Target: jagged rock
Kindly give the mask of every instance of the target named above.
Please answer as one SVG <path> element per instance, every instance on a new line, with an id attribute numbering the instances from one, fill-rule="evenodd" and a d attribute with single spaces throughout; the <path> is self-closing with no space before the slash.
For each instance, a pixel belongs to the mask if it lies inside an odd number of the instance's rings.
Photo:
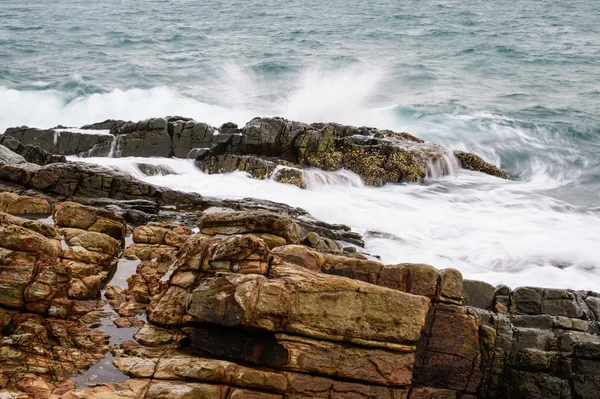
<path id="1" fill-rule="evenodd" d="M 467 169 L 479 171 L 502 178 L 508 178 L 507 174 L 476 155 L 459 151 L 452 152 L 436 144 L 427 143 L 409 134 L 371 128 L 359 128 L 331 123 L 306 124 L 278 118 L 256 118 L 250 121 L 241 129 L 233 125 L 223 125 L 218 131 L 209 125 L 180 117 L 150 119 L 137 122 L 107 121 L 82 127 L 86 129 L 110 128 L 110 135 L 87 134 L 56 130 L 44 130 L 25 128 L 9 128 L 5 134 L 27 145 L 37 145 L 47 152 L 63 155 L 106 156 L 149 156 L 195 158 L 197 166 L 209 173 L 224 173 L 236 170 L 244 171 L 259 179 L 271 178 L 301 187 L 305 186 L 300 172 L 281 171 L 276 166 L 283 165 L 294 168 L 313 167 L 329 170 L 347 169 L 359 174 L 368 185 L 420 181 L 432 173 L 448 174 L 454 166 L 455 158 Z"/>
<path id="2" fill-rule="evenodd" d="M 10 136 L 4 136 L 0 136 L 0 144 L 8 148 L 12 151 L 24 157 L 28 161 L 40 165 L 45 165 L 51 163 L 66 162 L 66 158 L 61 155 L 55 155 L 49 152 L 45 151 L 39 147 L 31 144 L 24 145 L 14 138 Z"/>
<path id="3" fill-rule="evenodd" d="M 451 398 L 455 399 L 528 398 L 595 398 L 600 387 L 600 360 L 599 293 L 531 287 L 514 289 L 466 280 L 454 269 L 439 270 L 424 264 L 385 265 L 378 262 L 346 256 L 332 240 L 313 230 L 348 232 L 346 227 L 301 221 L 307 216 L 299 209 L 281 207 L 282 212 L 250 211 L 251 201 L 229 203 L 241 211 L 206 212 L 199 223 L 200 233 L 174 222 L 156 222 L 134 228 L 133 243 L 120 254 L 127 228 L 124 220 L 112 212 L 71 202 L 54 204 L 54 225 L 0 212 L 0 394 L 36 398 L 178 398 L 197 397 L 248 398 Z M 140 328 L 134 339 L 109 347 L 109 337 L 99 329 L 102 303 L 98 295 L 120 256 L 134 264 L 127 288 L 109 287 L 104 295 L 121 317 L 113 323 L 127 329 Z M 118 383 L 103 383 L 88 389 L 79 389 L 67 380 L 99 359 L 111 348 L 115 366 L 131 379 Z M 0 193 L 0 206 L 31 200 L 13 194 Z M 150 325 L 133 316 L 147 309 Z M 132 206 L 153 207 L 152 203 L 133 201 Z M 99 206 L 115 205 L 98 199 Z M 257 203 L 266 208 L 278 205 Z"/>

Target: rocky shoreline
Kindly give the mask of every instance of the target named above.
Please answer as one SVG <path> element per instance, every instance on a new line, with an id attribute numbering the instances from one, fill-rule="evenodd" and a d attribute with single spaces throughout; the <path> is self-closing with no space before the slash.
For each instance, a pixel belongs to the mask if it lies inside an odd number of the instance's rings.
<path id="1" fill-rule="evenodd" d="M 156 187 L 106 167 L 66 161 L 68 155 L 194 157 L 196 165 L 211 174 L 241 170 L 257 178 L 269 178 L 302 187 L 305 168 L 350 169 L 370 185 L 418 181 L 458 165 L 504 178 L 508 175 L 472 154 L 453 152 L 407 134 L 329 124 L 306 125 L 277 118 L 254 119 L 241 129 L 229 123 L 217 129 L 179 116 L 138 122 L 108 121 L 74 130 L 60 127 L 53 130 L 10 128 L 0 140 L 0 317 L 2 340 L 0 348 L 0 397 L 35 398 L 351 398 L 597 398 L 600 391 L 600 293 L 528 287 L 512 288 L 463 279 L 459 271 L 420 264 L 384 265 L 363 250 L 362 237 L 346 226 L 322 223 L 301 209 L 263 200 L 223 200 Z M 99 135 L 85 130 L 105 130 Z"/>

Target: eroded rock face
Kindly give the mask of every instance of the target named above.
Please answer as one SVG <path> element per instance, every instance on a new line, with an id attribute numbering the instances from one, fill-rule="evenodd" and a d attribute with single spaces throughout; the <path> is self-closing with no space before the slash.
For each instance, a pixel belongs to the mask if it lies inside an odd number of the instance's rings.
<path id="1" fill-rule="evenodd" d="M 394 399 L 401 398 L 597 398 L 600 370 L 600 295 L 589 292 L 523 287 L 517 289 L 464 280 L 456 269 L 439 270 L 424 264 L 385 265 L 375 261 L 350 256 L 318 234 L 295 234 L 303 229 L 288 216 L 251 211 L 208 213 L 198 222 L 199 232 L 173 222 L 156 222 L 134 228 L 131 243 L 121 254 L 128 227 L 120 216 L 95 208 L 65 201 L 53 206 L 55 226 L 0 213 L 0 335 L 0 393 L 31 398 L 300 398 Z M 138 261 L 125 287 L 110 287 L 104 295 L 120 317 L 114 321 L 118 327 L 140 330 L 118 346 L 109 346 L 108 336 L 98 329 L 101 304 L 98 293 L 118 258 Z M 126 375 L 127 381 L 105 383 L 89 388 L 76 387 L 68 378 L 103 356 L 111 347 L 115 367 Z M 146 312 L 149 324 L 134 316 Z M 5 203 L 16 199 L 9 194 Z"/>
<path id="2" fill-rule="evenodd" d="M 121 239 L 127 226 L 122 222 L 118 224 L 116 215 L 101 210 L 72 203 L 61 203 L 55 205 L 53 214 L 56 226 L 0 213 L 0 250 L 2 254 L 0 272 L 3 276 L 0 291 L 0 305 L 63 318 L 70 316 L 74 307 L 73 299 L 90 299 L 95 298 L 108 279 L 109 274 L 114 270 L 121 248 L 121 241 L 111 237 L 111 233 Z"/>
<path id="3" fill-rule="evenodd" d="M 100 330 L 96 328 L 99 322 L 99 310 L 91 305 L 81 309 L 80 317 L 66 320 L 9 310 L 0 309 L 0 325 L 2 329 L 2 341 L 0 345 L 0 375 L 2 379 L 0 393 L 3 397 L 33 398 L 37 399 L 48 398 L 54 393 L 60 398 L 61 393 L 74 388 L 74 382 L 68 380 L 77 372 L 85 370 L 102 358 L 109 348 L 109 337 Z M 12 396 L 6 396 L 10 391 Z"/>
<path id="4" fill-rule="evenodd" d="M 66 316 L 71 310 L 65 294 L 67 276 L 62 269 L 59 261 L 62 251 L 58 231 L 53 227 L 44 224 L 0 213 L 0 267 L 2 278 L 0 284 L 0 305 L 10 308 L 27 309 L 34 312 L 45 313 L 53 313 L 60 316 Z"/>
<path id="5" fill-rule="evenodd" d="M 56 224 L 60 226 L 85 230 L 92 232 L 101 232 L 121 241 L 127 234 L 127 226 L 124 220 L 120 217 L 109 211 L 87 206 L 72 202 L 63 202 L 56 204 L 53 208 L 52 215 Z"/>

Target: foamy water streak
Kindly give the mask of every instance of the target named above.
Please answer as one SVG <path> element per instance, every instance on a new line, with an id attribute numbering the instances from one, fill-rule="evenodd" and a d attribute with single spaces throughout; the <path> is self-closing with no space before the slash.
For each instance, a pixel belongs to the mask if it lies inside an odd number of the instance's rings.
<path id="1" fill-rule="evenodd" d="M 359 187 L 364 187 L 364 184 L 360 176 L 348 170 L 332 171 L 324 171 L 317 169 L 309 169 L 303 171 L 303 179 L 308 189 L 314 189 L 323 186 Z"/>
<path id="2" fill-rule="evenodd" d="M 82 161 L 114 166 L 125 172 L 151 183 L 179 190 L 224 198 L 256 197 L 281 202 L 304 208 L 317 218 L 332 223 L 344 223 L 365 235 L 367 251 L 381 256 L 384 263 L 417 262 L 428 263 L 438 268 L 455 267 L 467 277 L 483 280 L 494 284 L 503 283 L 514 287 L 528 285 L 563 288 L 600 290 L 600 255 L 597 238 L 600 234 L 600 212 L 583 211 L 543 194 L 543 187 L 533 183 L 505 181 L 477 173 L 461 171 L 456 175 L 423 184 L 389 185 L 379 188 L 361 186 L 316 184 L 305 190 L 271 181 L 250 179 L 242 172 L 220 175 L 208 175 L 195 168 L 192 160 L 149 158 L 87 158 Z M 140 162 L 168 166 L 180 175 L 146 177 L 134 165 Z"/>

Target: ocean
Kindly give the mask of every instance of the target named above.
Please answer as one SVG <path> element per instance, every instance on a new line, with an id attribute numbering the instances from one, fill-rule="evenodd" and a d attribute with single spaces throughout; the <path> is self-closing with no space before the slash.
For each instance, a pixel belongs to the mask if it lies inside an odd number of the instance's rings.
<path id="1" fill-rule="evenodd" d="M 33 2 L 0 0 L 0 130 L 19 125 L 48 128 L 58 125 L 77 126 L 109 119 L 135 120 L 178 114 L 218 126 L 228 120 L 242 125 L 255 116 L 280 116 L 305 122 L 325 121 L 406 131 L 428 141 L 478 154 L 511 174 L 511 182 L 467 171 L 419 183 L 366 187 L 351 173 L 332 175 L 315 173 L 307 190 L 266 181 L 253 180 L 241 173 L 208 176 L 197 170 L 189 160 L 151 159 L 144 161 L 171 166 L 179 175 L 146 177 L 136 170 L 134 158 L 90 158 L 85 161 L 111 165 L 158 185 L 225 198 L 261 197 L 302 207 L 323 221 L 347 224 L 366 237 L 366 250 L 388 263 L 415 262 L 460 269 L 466 277 L 501 284 L 600 290 L 600 2 L 590 1 L 369 1 L 261 1 L 121 0 L 91 1 L 41 0 Z"/>

